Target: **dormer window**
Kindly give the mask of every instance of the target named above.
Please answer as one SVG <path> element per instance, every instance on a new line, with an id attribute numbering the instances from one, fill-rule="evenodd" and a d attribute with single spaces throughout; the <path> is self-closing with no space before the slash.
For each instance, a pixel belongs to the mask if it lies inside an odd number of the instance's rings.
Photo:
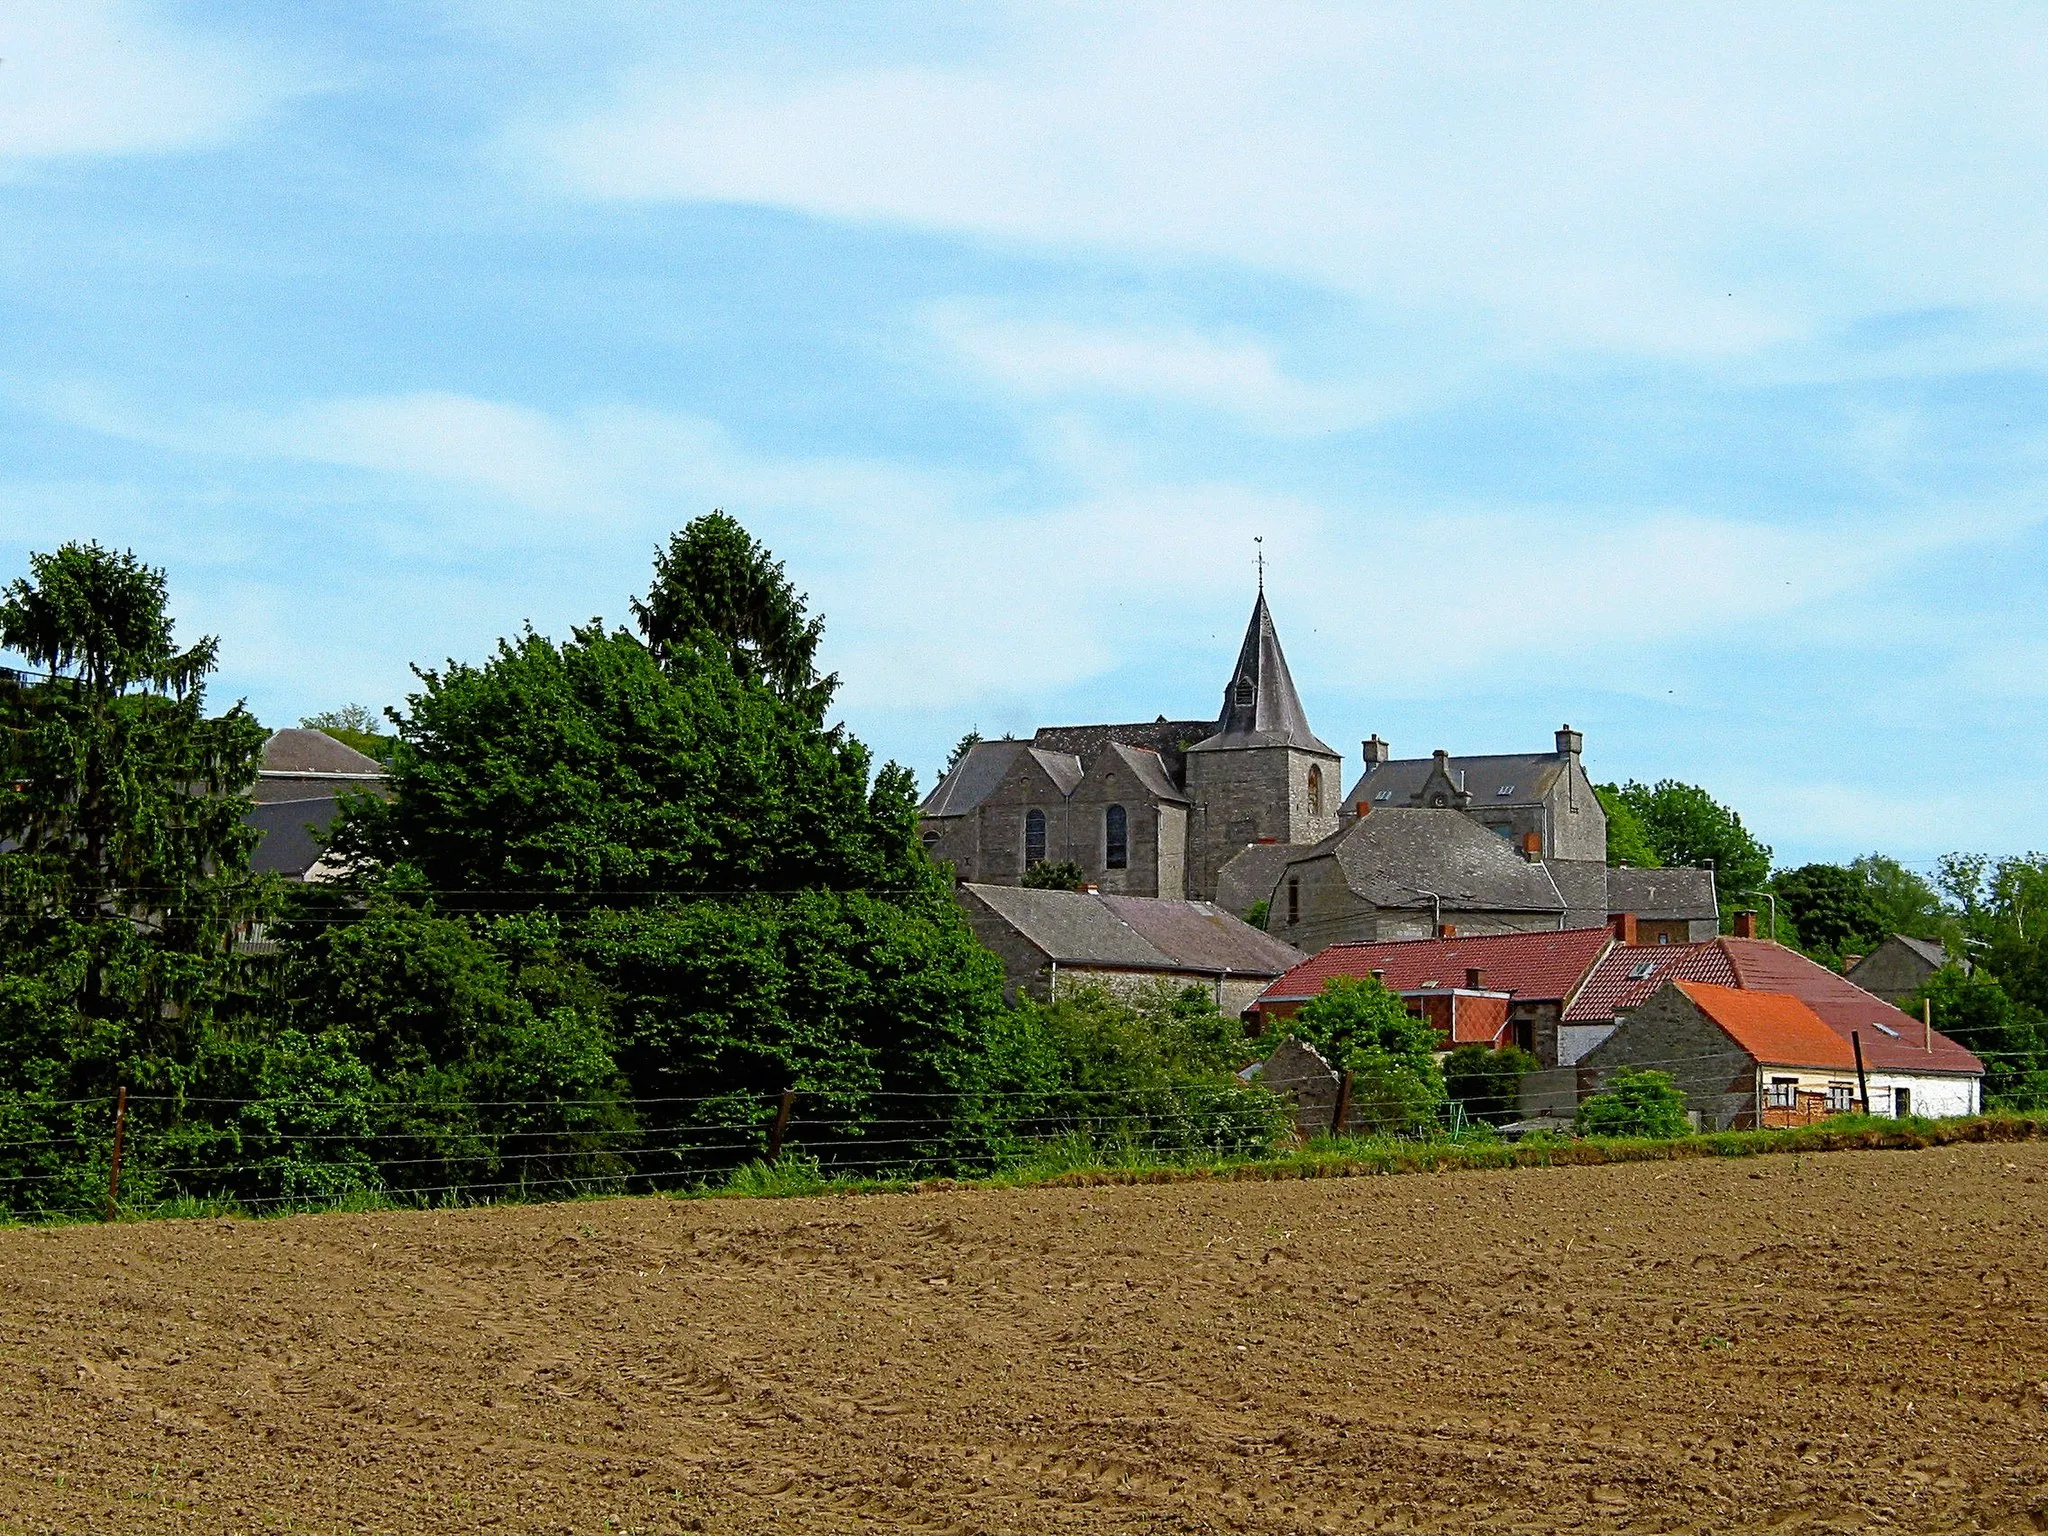
<path id="1" fill-rule="evenodd" d="M 1125 869 L 1128 865 L 1128 826 L 1126 809 L 1121 805 L 1110 805 L 1105 812 L 1105 866 L 1109 869 Z"/>

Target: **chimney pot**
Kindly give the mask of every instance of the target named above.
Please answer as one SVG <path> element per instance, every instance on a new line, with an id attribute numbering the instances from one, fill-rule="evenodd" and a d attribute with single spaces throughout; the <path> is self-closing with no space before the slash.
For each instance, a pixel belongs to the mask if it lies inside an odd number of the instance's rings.
<path id="1" fill-rule="evenodd" d="M 1389 760 L 1390 749 L 1389 744 L 1375 734 L 1362 742 L 1362 755 L 1365 771 L 1369 773 Z"/>
<path id="2" fill-rule="evenodd" d="M 1099 888 L 1097 883 L 1090 882 L 1083 884 L 1081 888 L 1084 893 L 1091 894 L 1099 894 Z"/>
<path id="3" fill-rule="evenodd" d="M 1733 927 L 1732 936 L 1743 939 L 1755 939 L 1757 911 L 1750 909 L 1737 911 L 1733 916 Z"/>
<path id="4" fill-rule="evenodd" d="M 1384 983 L 1385 975 L 1384 968 L 1375 967 L 1370 970 L 1369 974 L 1371 979 Z"/>
<path id="5" fill-rule="evenodd" d="M 1356 809 L 1358 817 L 1362 819 L 1371 813 L 1371 804 L 1369 800 L 1362 799 L 1357 802 Z"/>

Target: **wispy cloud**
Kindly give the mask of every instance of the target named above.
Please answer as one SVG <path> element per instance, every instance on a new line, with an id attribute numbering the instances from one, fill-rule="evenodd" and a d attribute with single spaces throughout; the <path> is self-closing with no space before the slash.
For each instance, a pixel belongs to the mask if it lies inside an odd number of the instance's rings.
<path id="1" fill-rule="evenodd" d="M 158 153 L 216 144 L 259 117 L 290 88 L 272 61 L 245 45 L 192 35 L 170 25 L 137 0 L 15 0 L 0 23 L 0 176 L 29 162 L 54 158 Z"/>

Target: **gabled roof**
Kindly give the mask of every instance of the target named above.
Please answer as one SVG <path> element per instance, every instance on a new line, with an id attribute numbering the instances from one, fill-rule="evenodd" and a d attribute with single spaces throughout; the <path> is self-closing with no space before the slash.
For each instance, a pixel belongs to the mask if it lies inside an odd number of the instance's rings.
<path id="1" fill-rule="evenodd" d="M 968 883 L 961 887 L 1047 956 L 1062 965 L 1092 965 L 1134 969 L 1256 976 L 1276 976 L 1304 958 L 1301 952 L 1208 903 Z"/>
<path id="2" fill-rule="evenodd" d="M 260 771 L 267 773 L 311 774 L 338 777 L 383 777 L 387 773 L 384 765 L 321 731 L 308 728 L 286 728 L 273 733 L 264 744 Z"/>
<path id="3" fill-rule="evenodd" d="M 1718 920 L 1718 905 L 1712 869 L 1619 867 L 1608 872 L 1608 910 L 1654 920 Z"/>
<path id="4" fill-rule="evenodd" d="M 1260 746 L 1288 746 L 1337 757 L 1335 751 L 1313 735 L 1291 677 L 1262 589 L 1258 595 L 1234 672 L 1225 690 L 1223 707 L 1213 734 L 1188 750 L 1211 751 Z"/>
<path id="5" fill-rule="evenodd" d="M 1024 753 L 1029 753 L 1062 796 L 1070 795 L 1084 776 L 1080 760 L 1072 755 L 1044 750 L 1016 738 L 975 743 L 925 799 L 919 813 L 927 818 L 968 814 L 982 804 L 1001 784 Z"/>
<path id="6" fill-rule="evenodd" d="M 1783 946 L 1756 939 L 1723 938 L 1716 941 L 1726 953 L 1743 988 L 1788 992 L 1800 998 L 1846 1041 L 1852 1030 L 1859 1034 L 1867 1067 L 1883 1070 L 1977 1074 L 1984 1070 L 1981 1061 L 1970 1051 L 1937 1030 L 1928 1033 L 1922 1020 L 1907 1014 L 1858 987 L 1847 978 Z"/>
<path id="7" fill-rule="evenodd" d="M 1188 803 L 1186 797 L 1172 781 L 1158 752 L 1112 741 L 1109 745 L 1107 754 L 1128 771 L 1136 782 L 1154 799 L 1180 804 Z"/>
<path id="8" fill-rule="evenodd" d="M 1085 775 L 1079 757 L 1034 747 L 1029 751 L 1063 796 L 1070 796 Z"/>
<path id="9" fill-rule="evenodd" d="M 1457 810 L 1402 809 L 1377 812 L 1350 822 L 1325 841 L 1297 854 L 1291 863 L 1334 856 L 1350 890 L 1375 906 L 1398 908 L 1563 913 L 1565 902 L 1544 866 L 1518 855 L 1502 838 Z"/>
<path id="10" fill-rule="evenodd" d="M 1715 941 L 1695 944 L 1651 945 L 1616 945 L 1601 961 L 1561 1016 L 1564 1023 L 1602 1023 L 1636 1006 L 1669 981 L 1682 979 L 1726 986 L 1737 985 L 1737 976 L 1725 953 Z"/>
<path id="11" fill-rule="evenodd" d="M 1672 984 L 1761 1065 L 1853 1071 L 1855 1064 L 1852 1048 L 1803 1001 L 1791 995 L 1678 980 Z"/>
<path id="12" fill-rule="evenodd" d="M 1378 969 L 1387 985 L 1397 991 L 1411 991 L 1433 986 L 1463 986 L 1468 968 L 1480 969 L 1482 989 L 1506 991 L 1521 1000 L 1548 1001 L 1569 998 L 1613 942 L 1610 930 L 1600 927 L 1544 932 L 1333 945 L 1277 979 L 1260 997 L 1259 1003 L 1304 1000 L 1319 995 L 1330 980 L 1340 977 L 1363 979 Z"/>
<path id="13" fill-rule="evenodd" d="M 1212 735 L 1216 728 L 1213 720 L 1173 721 L 1161 716 L 1150 722 L 1041 727 L 1033 734 L 1032 745 L 1045 749 L 1070 754 L 1089 762 L 1115 743 L 1158 754 L 1168 776 L 1177 785 L 1184 783 L 1184 754 L 1188 747 Z"/>
<path id="14" fill-rule="evenodd" d="M 1271 900 L 1283 867 L 1303 852 L 1301 845 L 1273 842 L 1247 845 L 1225 863 L 1217 876 L 1216 903 L 1226 909 L 1241 915 L 1258 902 Z"/>
<path id="15" fill-rule="evenodd" d="M 1470 796 L 1469 809 L 1478 810 L 1488 806 L 1513 807 L 1540 803 L 1568 760 L 1554 753 L 1451 757 L 1445 761 L 1454 782 Z M 1352 813 L 1362 799 L 1376 811 L 1406 806 L 1429 779 L 1437 759 L 1427 758 L 1391 760 L 1376 766 L 1369 764 L 1342 803 Z"/>
<path id="16" fill-rule="evenodd" d="M 1565 1023 L 1602 1023 L 1637 1006 L 1667 980 L 1698 982 L 1759 992 L 1786 993 L 1799 999 L 1844 1041 L 1859 1035 L 1868 1069 L 1977 1075 L 1984 1071 L 1981 1061 L 1962 1045 L 1855 985 L 1852 981 L 1784 946 L 1764 940 L 1724 937 L 1696 944 L 1617 946 L 1600 964 L 1562 1016 Z"/>

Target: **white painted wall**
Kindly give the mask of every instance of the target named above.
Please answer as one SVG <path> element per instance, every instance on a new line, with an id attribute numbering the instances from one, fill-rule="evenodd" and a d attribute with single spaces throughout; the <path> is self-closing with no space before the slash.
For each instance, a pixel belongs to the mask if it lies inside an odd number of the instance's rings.
<path id="1" fill-rule="evenodd" d="M 1981 1111 L 1981 1079 L 1967 1076 L 1870 1071 L 1867 1075 L 1872 1114 L 1888 1116 L 1894 1113 L 1894 1089 L 1903 1086 L 1909 1090 L 1911 1114 L 1934 1118 L 1970 1115 Z"/>

